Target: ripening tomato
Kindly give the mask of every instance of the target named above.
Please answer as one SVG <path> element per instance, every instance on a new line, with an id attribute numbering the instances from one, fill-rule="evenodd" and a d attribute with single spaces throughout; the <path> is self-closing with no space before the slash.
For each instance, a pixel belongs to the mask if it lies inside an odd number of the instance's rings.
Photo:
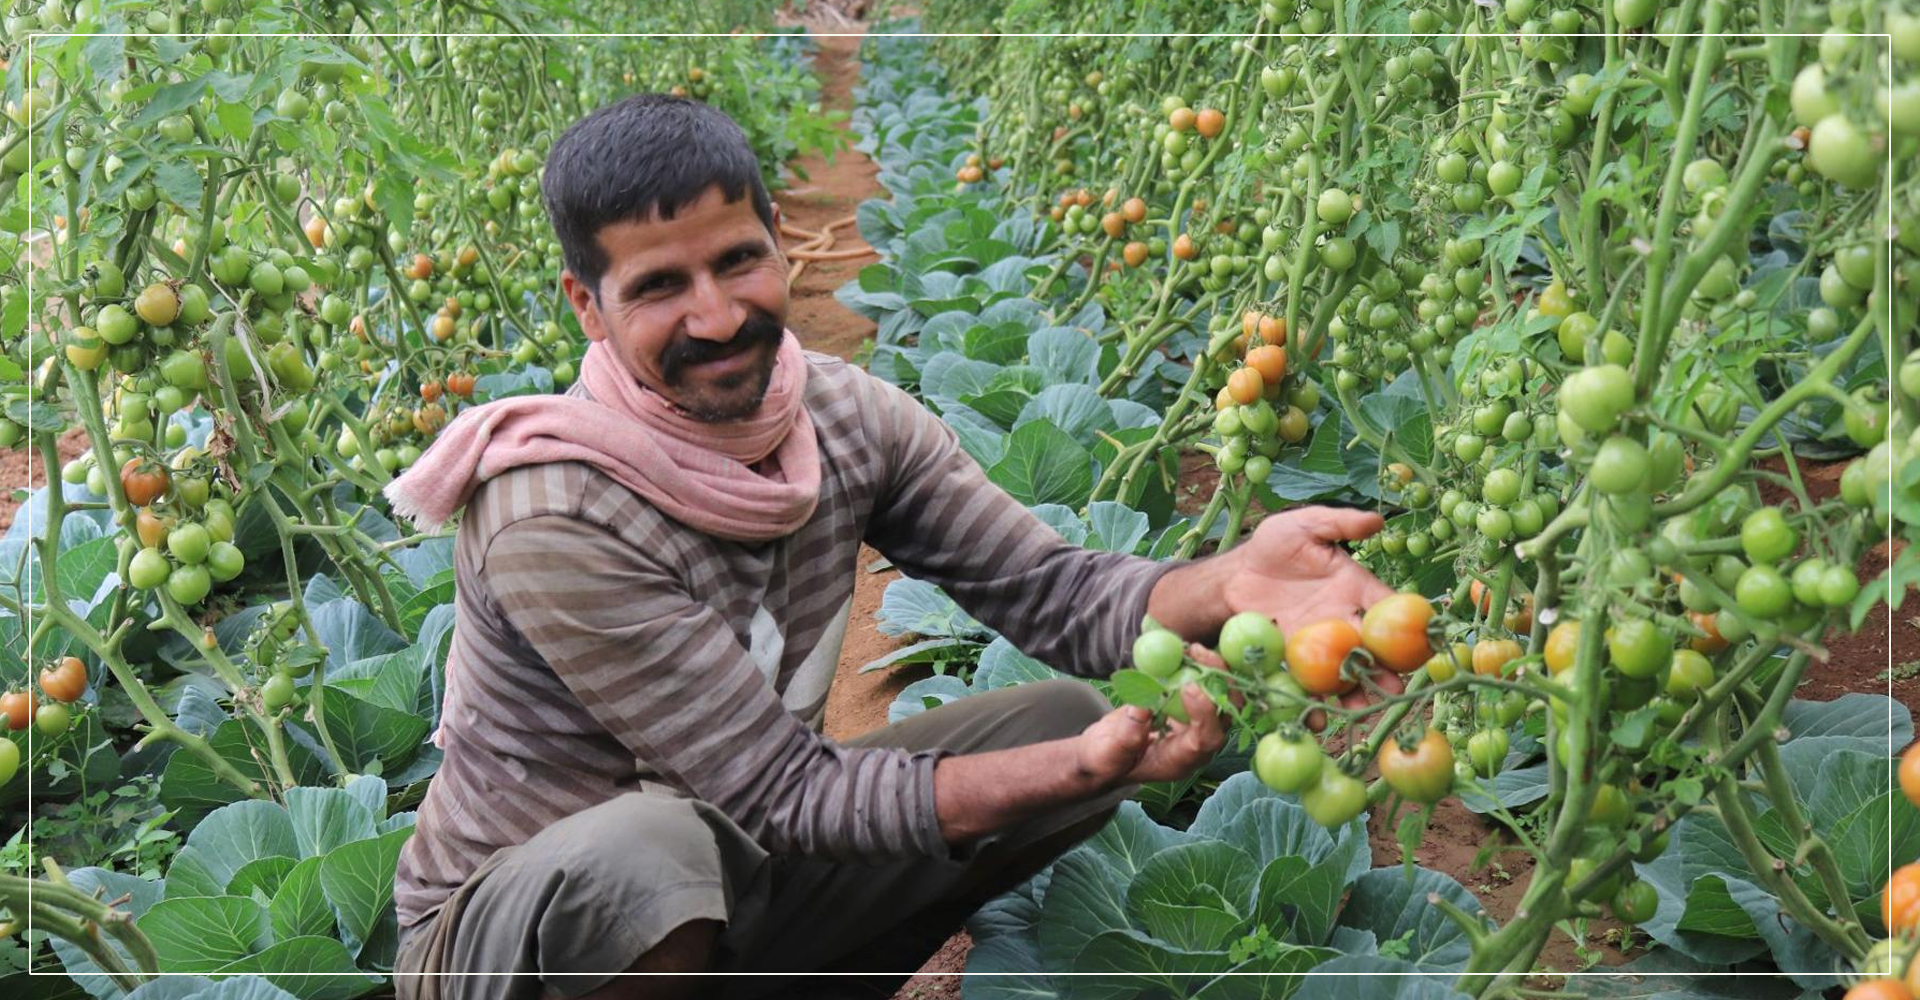
<path id="1" fill-rule="evenodd" d="M 1396 673 L 1407 674 L 1420 668 L 1433 653 L 1426 630 L 1435 610 L 1427 599 L 1417 594 L 1399 593 L 1380 600 L 1365 612 L 1361 627 L 1362 642 L 1376 660 Z"/>
<path id="2" fill-rule="evenodd" d="M 1252 367 L 1242 367 L 1232 372 L 1227 379 L 1227 390 L 1235 402 L 1242 405 L 1249 405 L 1259 400 L 1264 390 L 1265 382 L 1259 371 Z"/>
<path id="3" fill-rule="evenodd" d="M 1327 619 L 1296 630 L 1286 641 L 1286 654 L 1289 672 L 1305 691 L 1316 696 L 1345 692 L 1352 689 L 1355 682 L 1342 676 L 1341 667 L 1347 656 L 1362 643 L 1362 636 L 1348 621 L 1341 619 Z"/>
<path id="4" fill-rule="evenodd" d="M 0 697 L 0 715 L 5 715 L 8 728 L 13 731 L 24 730 L 32 721 L 38 704 L 30 690 L 9 691 Z"/>
<path id="5" fill-rule="evenodd" d="M 76 657 L 65 656 L 52 666 L 43 669 L 39 676 L 39 684 L 42 692 L 55 702 L 72 702 L 83 694 L 87 686 L 87 672 L 84 663 Z"/>
<path id="6" fill-rule="evenodd" d="M 1451 746 L 1443 732 L 1429 727 L 1418 741 L 1410 744 L 1399 739 L 1389 740 L 1377 759 L 1381 776 L 1393 790 L 1405 799 L 1423 804 L 1430 804 L 1444 797 L 1452 788 L 1455 758 Z"/>
<path id="7" fill-rule="evenodd" d="M 1916 741 L 1903 755 L 1899 767 L 1899 781 L 1903 792 L 1911 803 L 1920 809 L 1920 741 Z"/>
<path id="8" fill-rule="evenodd" d="M 1920 862 L 1913 862 L 1896 869 L 1884 887 L 1881 902 L 1883 923 L 1890 935 L 1912 935 L 1920 930 Z"/>
<path id="9" fill-rule="evenodd" d="M 1718 628 L 1716 613 L 1703 611 L 1688 611 L 1687 619 L 1703 634 L 1689 639 L 1689 646 L 1693 650 L 1710 656 L 1724 649 L 1729 645 L 1729 641 Z"/>
<path id="10" fill-rule="evenodd" d="M 1898 980 L 1890 978 L 1880 978 L 1861 981 L 1850 988 L 1842 1000 L 1913 1000 L 1913 994 L 1907 985 Z"/>
<path id="11" fill-rule="evenodd" d="M 1482 639 L 1474 644 L 1472 651 L 1473 670 L 1477 675 L 1495 677 L 1500 676 L 1504 667 L 1510 662 L 1523 655 L 1523 649 L 1517 641 L 1510 639 Z"/>
<path id="12" fill-rule="evenodd" d="M 1551 674 L 1557 676 L 1574 664 L 1579 643 L 1580 623 L 1575 620 L 1567 620 L 1555 625 L 1549 632 L 1544 647 L 1544 658 Z"/>
<path id="13" fill-rule="evenodd" d="M 1246 356 L 1246 364 L 1258 372 L 1265 386 L 1278 385 L 1285 377 L 1287 370 L 1287 356 L 1284 347 L 1271 343 L 1250 349 Z"/>
<path id="14" fill-rule="evenodd" d="M 129 503 L 138 506 L 146 506 L 166 494 L 170 481 L 165 466 L 136 457 L 128 459 L 121 469 L 120 478 L 123 491 Z"/>
<path id="15" fill-rule="evenodd" d="M 1465 643 L 1455 643 L 1450 648 L 1437 652 L 1426 662 L 1425 667 L 1429 679 L 1436 684 L 1451 680 L 1460 673 L 1471 669 L 1471 651 Z"/>

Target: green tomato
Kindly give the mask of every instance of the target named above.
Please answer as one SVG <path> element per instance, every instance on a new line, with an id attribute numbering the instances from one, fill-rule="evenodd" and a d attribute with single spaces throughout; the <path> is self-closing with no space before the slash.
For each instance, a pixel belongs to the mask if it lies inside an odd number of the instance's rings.
<path id="1" fill-rule="evenodd" d="M 1647 488 L 1651 466 L 1647 449 L 1637 441 L 1621 435 L 1613 435 L 1606 439 L 1596 452 L 1588 478 L 1595 488 L 1604 494 L 1615 495 L 1642 491 Z"/>
<path id="2" fill-rule="evenodd" d="M 1339 225 L 1348 221 L 1354 212 L 1351 196 L 1339 188 L 1327 188 L 1321 192 L 1316 203 L 1316 213 L 1321 221 L 1330 225 Z"/>
<path id="3" fill-rule="evenodd" d="M 1815 171 L 1846 188 L 1862 190 L 1872 187 L 1880 175 L 1880 158 L 1875 155 L 1867 135 L 1843 113 L 1833 113 L 1814 124 L 1808 142 L 1806 162 Z"/>
<path id="4" fill-rule="evenodd" d="M 1166 629 L 1152 629 L 1141 633 L 1134 641 L 1132 655 L 1134 668 L 1159 680 L 1164 680 L 1174 674 L 1182 666 L 1185 644 L 1178 634 Z"/>
<path id="5" fill-rule="evenodd" d="M 1570 376 L 1562 386 L 1559 399 L 1560 409 L 1582 430 L 1595 433 L 1609 431 L 1634 402 L 1633 378 L 1622 366 L 1607 364 L 1584 368 Z"/>
<path id="6" fill-rule="evenodd" d="M 204 565 L 182 565 L 174 568 L 168 577 L 166 583 L 167 592 L 176 601 L 190 607 L 196 605 L 205 598 L 211 589 L 212 581 L 209 571 Z"/>
<path id="7" fill-rule="evenodd" d="M 1740 535 L 1742 546 L 1749 560 L 1755 563 L 1772 563 L 1792 553 L 1798 545 L 1797 534 L 1787 522 L 1784 513 L 1777 506 L 1766 506 L 1753 511 L 1742 520 Z"/>
<path id="8" fill-rule="evenodd" d="M 18 772 L 21 754 L 18 744 L 4 736 L 0 736 L 0 787 L 5 787 Z"/>
<path id="9" fill-rule="evenodd" d="M 135 554 L 129 564 L 128 581 L 134 587 L 143 590 L 153 590 L 167 582 L 171 574 L 171 568 L 165 556 L 159 549 L 148 547 Z"/>
<path id="10" fill-rule="evenodd" d="M 187 522 L 172 529 L 167 535 L 167 549 L 177 562 L 188 565 L 196 565 L 206 561 L 212 541 L 207 529 L 199 523 Z"/>
<path id="11" fill-rule="evenodd" d="M 1624 675 L 1631 678 L 1643 679 L 1655 677 L 1668 666 L 1673 654 L 1673 640 L 1650 620 L 1629 618 L 1617 622 L 1608 629 L 1606 637 L 1610 661 Z"/>
<path id="12" fill-rule="evenodd" d="M 206 389 L 209 384 L 204 360 L 197 352 L 178 348 L 160 362 L 160 376 L 170 385 L 179 389 L 197 392 Z"/>
<path id="13" fill-rule="evenodd" d="M 216 582 L 227 582 L 238 576 L 245 569 L 245 558 L 240 549 L 228 541 L 216 541 L 210 547 L 206 563 L 212 579 Z"/>
<path id="14" fill-rule="evenodd" d="M 37 728 L 43 736 L 57 737 L 65 733 L 71 725 L 71 713 L 66 705 L 56 701 L 50 701 L 38 707 L 34 720 Z"/>
<path id="15" fill-rule="evenodd" d="M 1253 772 L 1263 783 L 1276 791 L 1289 794 L 1298 793 L 1317 783 L 1328 762 L 1325 753 L 1313 739 L 1299 732 L 1284 736 L 1279 731 L 1265 734 L 1257 743 L 1253 759 Z"/>
<path id="16" fill-rule="evenodd" d="M 1616 920 L 1626 925 L 1637 925 L 1651 919 L 1658 909 L 1659 897 L 1657 889 L 1648 882 L 1636 880 L 1620 887 L 1610 901 L 1611 912 Z"/>
<path id="17" fill-rule="evenodd" d="M 1222 626 L 1218 646 L 1221 657 L 1235 670 L 1248 675 L 1263 676 L 1281 667 L 1286 640 L 1277 626 L 1266 614 L 1255 611 L 1243 611 L 1229 618 Z"/>
<path id="18" fill-rule="evenodd" d="M 1503 467 L 1489 472 L 1483 483 L 1482 494 L 1486 503 L 1504 506 L 1514 502 L 1518 498 L 1521 488 L 1521 476 L 1515 469 Z"/>
<path id="19" fill-rule="evenodd" d="M 101 309 L 96 318 L 94 329 L 101 339 L 110 345 L 118 346 L 130 343 L 137 335 L 139 330 L 138 321 L 128 310 L 117 304 L 109 304 Z"/>
<path id="20" fill-rule="evenodd" d="M 1843 565 L 1830 565 L 1822 572 L 1818 589 L 1820 602 L 1828 607 L 1842 607 L 1851 604 L 1860 589 L 1860 583 L 1853 569 Z"/>
<path id="21" fill-rule="evenodd" d="M 215 498 L 205 502 L 200 521 L 206 528 L 211 538 L 216 542 L 233 540 L 236 522 L 234 511 L 226 500 Z"/>
<path id="22" fill-rule="evenodd" d="M 1704 655 L 1691 649 L 1681 649 L 1673 653 L 1665 689 L 1667 695 L 1677 701 L 1684 702 L 1694 698 L 1714 682 L 1714 671 L 1711 661 Z"/>
<path id="23" fill-rule="evenodd" d="M 1788 580 L 1770 565 L 1754 565 L 1742 574 L 1734 595 L 1740 609 L 1750 617 L 1771 620 L 1783 615 L 1792 605 L 1792 591 Z"/>
<path id="24" fill-rule="evenodd" d="M 1852 393 L 1854 405 L 1843 408 L 1843 427 L 1849 438 L 1857 445 L 1869 448 L 1885 440 L 1891 407 L 1890 402 L 1876 398 L 1876 394 L 1872 386 L 1863 386 Z"/>
<path id="25" fill-rule="evenodd" d="M 294 697 L 294 684 L 291 677 L 283 673 L 276 673 L 261 686 L 262 703 L 267 710 L 276 711 L 290 704 Z"/>
<path id="26" fill-rule="evenodd" d="M 1301 803 L 1310 817 L 1322 827 L 1331 829 L 1343 826 L 1357 818 L 1365 808 L 1367 799 L 1366 786 L 1358 779 L 1347 775 L 1334 766 L 1323 766 L 1316 781 L 1301 793 Z"/>
<path id="27" fill-rule="evenodd" d="M 1468 741 L 1467 756 L 1476 774 L 1484 778 L 1491 778 L 1501 771 L 1511 743 L 1507 733 L 1504 729 L 1481 729 L 1472 734 Z"/>

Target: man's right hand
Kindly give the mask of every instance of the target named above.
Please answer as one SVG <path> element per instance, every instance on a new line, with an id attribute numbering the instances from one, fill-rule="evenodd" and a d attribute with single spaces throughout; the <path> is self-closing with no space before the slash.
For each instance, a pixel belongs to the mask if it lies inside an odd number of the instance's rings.
<path id="1" fill-rule="evenodd" d="M 1152 714 L 1140 706 L 1122 706 L 1084 730 L 1078 739 L 1080 768 L 1103 788 L 1181 779 L 1204 767 L 1224 745 L 1225 733 L 1215 704 L 1199 686 L 1190 684 L 1182 692 L 1182 700 L 1190 721 L 1185 723 L 1169 720 L 1166 731 L 1152 730 Z"/>

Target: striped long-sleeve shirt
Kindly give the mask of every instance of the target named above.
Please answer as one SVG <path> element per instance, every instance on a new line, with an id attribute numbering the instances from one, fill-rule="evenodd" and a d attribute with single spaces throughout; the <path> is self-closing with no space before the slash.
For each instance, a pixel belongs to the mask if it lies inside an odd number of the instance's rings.
<path id="1" fill-rule="evenodd" d="M 1149 590 L 1171 564 L 1072 546 L 986 477 L 946 425 L 900 390 L 834 357 L 808 353 L 807 405 L 820 443 L 822 494 L 813 518 L 792 535 L 757 545 L 718 540 L 686 528 L 592 467 L 565 462 L 515 469 L 484 484 L 467 507 L 456 541 L 456 621 L 447 670 L 458 675 L 443 706 L 444 759 L 399 862 L 396 898 L 403 926 L 423 921 L 495 850 L 523 842 L 554 821 L 637 788 L 698 797 L 720 808 L 771 852 L 870 862 L 947 853 L 934 812 L 932 771 L 939 754 L 839 746 L 817 732 L 849 618 L 859 543 L 864 539 L 911 576 L 939 584 L 965 609 L 1030 655 L 1070 673 L 1101 677 L 1120 665 L 1145 613 Z"/>

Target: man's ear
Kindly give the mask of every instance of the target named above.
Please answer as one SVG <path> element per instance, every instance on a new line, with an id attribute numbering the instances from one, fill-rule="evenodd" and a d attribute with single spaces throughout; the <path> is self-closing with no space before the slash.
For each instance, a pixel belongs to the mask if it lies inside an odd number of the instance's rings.
<path id="1" fill-rule="evenodd" d="M 606 340 L 607 332 L 600 322 L 599 310 L 595 308 L 593 291 L 569 270 L 562 270 L 561 281 L 563 292 L 574 312 L 584 334 L 591 341 Z"/>

